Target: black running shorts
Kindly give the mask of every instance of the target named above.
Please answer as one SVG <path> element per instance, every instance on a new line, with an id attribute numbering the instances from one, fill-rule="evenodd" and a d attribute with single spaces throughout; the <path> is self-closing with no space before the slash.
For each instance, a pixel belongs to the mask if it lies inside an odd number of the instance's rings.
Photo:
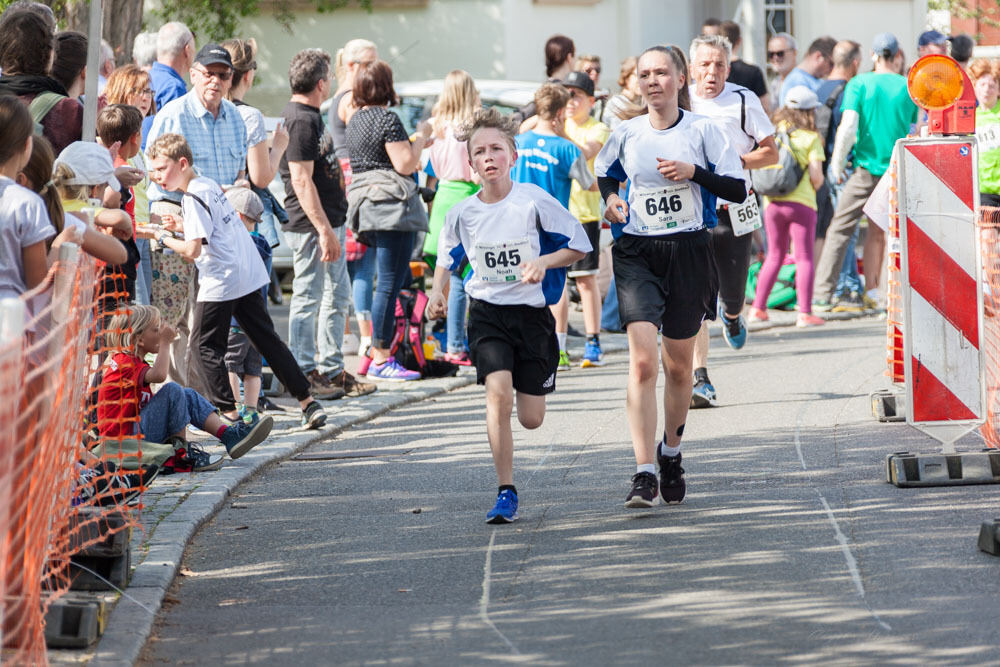
<path id="1" fill-rule="evenodd" d="M 582 223 L 584 229 L 591 244 L 592 248 L 584 258 L 574 263 L 570 266 L 567 274 L 569 278 L 573 278 L 590 275 L 597 275 L 599 271 L 600 243 L 601 224 L 599 220 L 591 222 Z"/>
<path id="2" fill-rule="evenodd" d="M 548 307 L 537 308 L 524 305 L 496 305 L 470 297 L 468 328 L 470 357 L 477 370 L 477 383 L 483 384 L 490 373 L 503 370 L 512 371 L 514 390 L 531 395 L 544 395 L 555 390 L 555 377 L 559 355 L 554 319 Z"/>
<path id="3" fill-rule="evenodd" d="M 719 285 L 717 269 L 710 234 L 705 230 L 651 237 L 641 237 L 626 234 L 617 239 L 613 248 L 613 264 L 621 321 L 626 327 L 630 322 L 647 321 L 661 327 L 662 334 L 668 338 L 678 340 L 688 339 L 697 334 L 704 319 L 714 320 Z"/>

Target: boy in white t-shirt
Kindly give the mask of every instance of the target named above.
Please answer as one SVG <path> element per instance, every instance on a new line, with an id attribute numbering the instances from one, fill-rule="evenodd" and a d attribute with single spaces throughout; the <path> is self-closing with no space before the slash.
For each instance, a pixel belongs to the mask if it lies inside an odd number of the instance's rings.
<path id="1" fill-rule="evenodd" d="M 182 205 L 183 221 L 172 215 L 163 215 L 164 227 L 183 232 L 184 241 L 162 231 L 156 231 L 156 243 L 194 262 L 198 269 L 199 283 L 193 332 L 208 382 L 211 400 L 230 420 L 239 418 L 224 361 L 231 319 L 235 318 L 254 346 L 266 357 L 279 380 L 300 403 L 304 428 L 319 428 L 326 422 L 326 415 L 309 392 L 310 384 L 285 344 L 275 331 L 260 288 L 269 282 L 269 276 L 249 234 L 218 184 L 210 179 L 197 176 L 192 167 L 192 151 L 180 134 L 169 133 L 160 136 L 147 150 L 151 166 L 150 177 L 164 189 L 183 192 Z"/>
<path id="2" fill-rule="evenodd" d="M 514 123 L 494 109 L 478 111 L 465 135 L 472 167 L 481 179 L 481 191 L 455 205 L 449 212 L 440 235 L 433 289 L 429 297 L 428 316 L 434 318 L 446 315 L 449 274 L 472 267 L 464 289 L 470 298 L 468 333 L 471 359 L 477 370 L 477 382 L 486 386 L 487 432 L 499 483 L 496 506 L 487 513 L 487 523 L 509 523 L 517 519 L 518 497 L 513 481 L 513 440 L 510 420 L 516 392 L 518 421 L 528 430 L 541 426 L 545 411 L 545 395 L 554 390 L 559 353 L 553 316 L 547 306 L 557 302 L 562 294 L 566 267 L 584 257 L 591 248 L 582 227 L 561 203 L 535 184 L 512 182 L 511 168 L 517 159 Z"/>

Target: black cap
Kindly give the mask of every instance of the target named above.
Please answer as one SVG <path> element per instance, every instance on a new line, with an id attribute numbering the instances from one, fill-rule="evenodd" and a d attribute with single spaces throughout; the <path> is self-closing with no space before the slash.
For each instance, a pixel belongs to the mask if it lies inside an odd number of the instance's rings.
<path id="1" fill-rule="evenodd" d="M 214 43 L 210 43 L 203 46 L 198 52 L 195 57 L 195 62 L 204 66 L 215 64 L 223 64 L 233 69 L 231 57 L 228 51 L 219 45 Z"/>
<path id="2" fill-rule="evenodd" d="M 577 88 L 584 91 L 587 96 L 594 96 L 595 88 L 593 82 L 586 73 L 579 71 L 572 71 L 561 83 L 568 88 Z"/>
<path id="3" fill-rule="evenodd" d="M 959 34 L 948 38 L 951 43 L 951 54 L 954 59 L 961 62 L 967 61 L 971 58 L 975 44 L 972 38 L 966 34 Z"/>

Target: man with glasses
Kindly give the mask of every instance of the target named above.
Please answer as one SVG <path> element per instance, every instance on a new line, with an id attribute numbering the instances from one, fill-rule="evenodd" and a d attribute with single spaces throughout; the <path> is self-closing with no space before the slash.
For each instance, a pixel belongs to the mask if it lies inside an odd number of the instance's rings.
<path id="1" fill-rule="evenodd" d="M 176 133 L 185 137 L 193 153 L 193 163 L 200 175 L 211 179 L 226 189 L 238 181 L 246 183 L 244 178 L 247 155 L 247 132 L 243 121 L 234 104 L 225 98 L 232 84 L 233 68 L 230 53 L 217 44 L 209 43 L 198 51 L 188 72 L 194 88 L 182 96 L 170 102 L 156 113 L 147 141 L 149 147 L 162 134 Z M 152 292 L 154 305 L 160 307 L 166 322 L 178 329 L 179 335 L 172 346 L 168 379 L 206 394 L 196 342 L 187 340 L 194 323 L 189 321 L 197 289 L 192 265 L 178 260 L 177 256 L 158 252 L 153 254 L 154 283 Z M 152 183 L 147 190 L 151 205 L 151 213 L 180 215 L 181 193 L 165 191 Z M 157 288 L 157 275 L 160 282 L 186 286 L 187 295 L 174 294 L 162 300 L 157 298 L 170 290 Z"/>
<path id="2" fill-rule="evenodd" d="M 770 78 L 769 90 L 777 91 L 781 88 L 784 78 L 794 69 L 797 57 L 797 42 L 790 34 L 783 32 L 775 34 L 768 42 L 767 49 L 767 61 Z M 770 100 L 772 106 L 777 105 L 777 95 Z"/>
<path id="3" fill-rule="evenodd" d="M 778 108 L 784 104 L 787 92 L 796 86 L 803 85 L 816 92 L 822 84 L 823 80 L 829 75 L 833 67 L 833 51 L 837 43 L 834 38 L 828 36 L 818 38 L 811 43 L 805 56 L 800 64 L 789 72 L 782 82 L 777 101 Z"/>

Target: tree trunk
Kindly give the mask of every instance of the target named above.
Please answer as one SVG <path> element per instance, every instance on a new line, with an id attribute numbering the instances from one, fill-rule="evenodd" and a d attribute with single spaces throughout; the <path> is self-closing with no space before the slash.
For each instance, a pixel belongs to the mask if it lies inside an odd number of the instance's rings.
<path id="1" fill-rule="evenodd" d="M 102 36 L 114 49 L 116 66 L 132 62 L 131 52 L 134 39 L 141 32 L 143 16 L 143 0 L 104 0 L 102 9 L 103 19 Z M 89 0 L 73 0 L 67 2 L 64 19 L 67 29 L 87 33 L 90 5 Z"/>

